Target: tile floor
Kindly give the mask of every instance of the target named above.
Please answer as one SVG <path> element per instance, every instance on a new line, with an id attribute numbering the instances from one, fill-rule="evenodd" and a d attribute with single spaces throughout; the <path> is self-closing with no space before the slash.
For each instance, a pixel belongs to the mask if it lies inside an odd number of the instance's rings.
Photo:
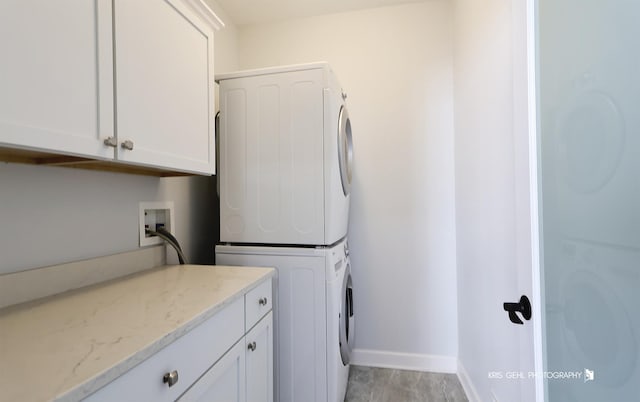
<path id="1" fill-rule="evenodd" d="M 355 366 L 351 365 L 349 379 L 345 402 L 469 402 L 456 375 L 452 374 L 433 373 Z"/>

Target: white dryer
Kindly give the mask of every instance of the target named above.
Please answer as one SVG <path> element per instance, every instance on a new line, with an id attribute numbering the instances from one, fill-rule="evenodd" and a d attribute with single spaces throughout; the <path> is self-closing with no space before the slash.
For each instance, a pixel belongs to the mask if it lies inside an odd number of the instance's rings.
<path id="1" fill-rule="evenodd" d="M 220 241 L 226 243 L 274 244 L 291 245 L 331 245 L 345 237 L 347 232 L 352 166 L 352 148 L 351 125 L 345 103 L 346 97 L 327 63 L 309 64 L 254 70 L 218 75 L 216 79 L 220 86 L 219 157 L 220 203 Z"/>
<path id="2" fill-rule="evenodd" d="M 241 266 L 268 266 L 276 268 L 277 274 L 274 284 L 274 356 L 275 400 L 282 402 L 344 402 L 349 370 L 349 362 L 354 340 L 354 321 L 353 292 L 348 255 L 347 241 L 343 240 L 332 247 L 277 247 L 216 245 L 216 259 L 218 264 Z"/>

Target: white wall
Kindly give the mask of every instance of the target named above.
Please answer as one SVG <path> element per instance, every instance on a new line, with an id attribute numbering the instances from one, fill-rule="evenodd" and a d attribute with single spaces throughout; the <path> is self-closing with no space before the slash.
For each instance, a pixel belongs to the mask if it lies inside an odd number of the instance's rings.
<path id="1" fill-rule="evenodd" d="M 515 6 L 508 0 L 455 0 L 454 5 L 455 37 L 454 44 L 455 151 L 459 332 L 459 358 L 461 379 L 470 400 L 492 401 L 532 400 L 533 382 L 489 379 L 489 372 L 519 371 L 525 367 L 532 368 L 532 327 L 530 322 L 521 327 L 510 323 L 501 305 L 508 301 L 516 302 L 523 293 L 531 296 L 531 272 L 527 126 L 525 21 L 524 4 Z"/>
<path id="2" fill-rule="evenodd" d="M 449 1 L 437 0 L 421 3 L 298 19 L 277 23 L 241 27 L 239 31 L 239 58 L 242 69 L 325 60 L 330 63 L 348 96 L 347 100 L 354 134 L 355 174 L 352 195 L 350 231 L 356 310 L 356 363 L 382 366 L 386 365 L 454 372 L 457 353 L 455 223 L 453 137 L 452 38 L 452 7 Z"/>
<path id="3" fill-rule="evenodd" d="M 176 235 L 192 262 L 213 262 L 214 246 L 218 233 L 214 177 L 198 177 L 160 178 L 74 169 L 0 163 L 0 221 L 2 225 L 0 232 L 0 274 L 138 249 L 138 201 L 170 200 L 175 202 L 176 216 Z M 236 28 L 214 1 L 209 0 L 209 4 L 228 25 L 215 36 L 215 70 L 229 70 L 237 68 Z M 169 261 L 177 262 L 173 250 L 168 250 Z"/>

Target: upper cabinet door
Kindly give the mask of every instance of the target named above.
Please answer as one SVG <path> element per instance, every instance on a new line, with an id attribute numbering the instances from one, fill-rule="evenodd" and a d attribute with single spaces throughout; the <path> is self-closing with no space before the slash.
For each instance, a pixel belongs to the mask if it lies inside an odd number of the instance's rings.
<path id="1" fill-rule="evenodd" d="M 117 159 L 126 162 L 149 166 L 157 166 L 189 172 L 212 174 L 215 169 L 214 130 L 213 29 L 180 0 L 158 0 L 146 1 L 114 0 L 114 15 L 116 111 L 116 126 L 118 142 Z"/>
<path id="2" fill-rule="evenodd" d="M 111 0 L 78 1 L 74 0 L 43 1 L 39 0 L 1 0 L 0 5 L 0 53 L 2 57 L 0 64 L 0 146 L 16 147 L 25 149 L 53 151 L 67 154 L 110 159 L 114 157 L 113 148 L 104 145 L 104 140 L 114 134 L 113 113 L 112 18 Z"/>

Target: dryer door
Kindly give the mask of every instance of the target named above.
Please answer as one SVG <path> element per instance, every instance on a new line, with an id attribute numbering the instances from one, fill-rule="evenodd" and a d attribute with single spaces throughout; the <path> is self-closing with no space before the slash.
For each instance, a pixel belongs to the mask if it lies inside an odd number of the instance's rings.
<path id="1" fill-rule="evenodd" d="M 340 170 L 343 191 L 345 196 L 349 195 L 350 191 L 352 176 L 352 168 L 353 150 L 351 126 L 348 112 L 345 105 L 342 105 L 340 110 L 338 122 L 338 155 Z"/>
<path id="2" fill-rule="evenodd" d="M 344 276 L 342 288 L 339 336 L 340 346 L 340 353 L 343 364 L 349 365 L 351 353 L 353 349 L 354 337 L 354 328 L 353 292 L 352 281 L 350 270 L 350 265 L 348 262 Z"/>

